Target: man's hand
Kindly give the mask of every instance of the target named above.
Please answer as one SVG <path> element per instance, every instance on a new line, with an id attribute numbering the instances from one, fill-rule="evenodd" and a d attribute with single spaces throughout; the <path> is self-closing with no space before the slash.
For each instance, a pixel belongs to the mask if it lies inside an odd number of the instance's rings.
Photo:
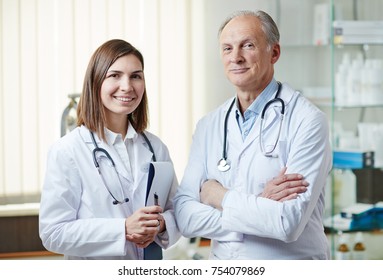
<path id="1" fill-rule="evenodd" d="M 298 194 L 305 192 L 307 190 L 308 182 L 304 180 L 304 177 L 300 174 L 295 173 L 291 174 L 285 174 L 287 169 L 285 166 L 280 172 L 278 176 L 267 182 L 263 191 L 260 196 L 266 198 L 281 202 L 297 198 Z M 221 185 L 218 181 L 210 179 L 204 182 L 201 187 L 200 192 L 200 201 L 204 204 L 209 205 L 217 209 L 222 210 L 222 201 L 227 190 L 226 188 Z"/>
<path id="2" fill-rule="evenodd" d="M 287 168 L 285 166 L 281 171 L 279 175 L 268 182 L 267 183 L 260 197 L 268 198 L 273 200 L 282 202 L 285 201 L 297 198 L 298 194 L 305 192 L 307 190 L 308 182 L 304 180 L 304 177 L 300 174 L 285 174 Z"/>
<path id="3" fill-rule="evenodd" d="M 227 191 L 227 189 L 222 186 L 218 181 L 214 180 L 206 180 L 202 185 L 200 191 L 200 201 L 204 204 L 209 205 L 220 210 L 222 210 L 222 201 L 224 196 Z"/>

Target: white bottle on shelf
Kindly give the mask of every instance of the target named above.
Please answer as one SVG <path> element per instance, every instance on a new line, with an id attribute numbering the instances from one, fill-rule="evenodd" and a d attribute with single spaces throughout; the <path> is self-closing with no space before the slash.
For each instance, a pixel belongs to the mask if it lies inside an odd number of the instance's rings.
<path id="1" fill-rule="evenodd" d="M 363 65 L 363 61 L 360 59 L 354 59 L 352 62 L 351 67 L 349 70 L 347 78 L 347 95 L 348 93 L 347 99 L 350 105 L 360 105 L 362 101 L 361 90 L 361 80 Z"/>
<path id="2" fill-rule="evenodd" d="M 371 103 L 374 104 L 382 104 L 383 102 L 383 71 L 382 60 L 377 59 L 373 59 L 371 65 L 371 67 L 369 73 L 369 88 Z"/>
<path id="3" fill-rule="evenodd" d="M 340 212 L 344 208 L 354 204 L 356 204 L 356 177 L 352 170 L 348 169 L 342 169 L 340 170 L 336 170 L 335 177 L 335 185 L 334 200 L 335 212 Z"/>
<path id="4" fill-rule="evenodd" d="M 346 53 L 343 54 L 342 61 L 338 66 L 338 70 L 335 76 L 335 101 L 337 105 L 347 105 L 349 102 L 348 103 L 347 85 L 348 72 L 351 66 L 351 61 L 350 54 L 346 52 Z"/>
<path id="5" fill-rule="evenodd" d="M 366 248 L 365 246 L 362 232 L 357 232 L 355 238 L 352 255 L 352 259 L 357 260 L 365 260 L 366 258 Z"/>
<path id="6" fill-rule="evenodd" d="M 335 259 L 338 260 L 350 260 L 351 258 L 351 254 L 348 243 L 348 235 L 347 235 L 340 231 L 341 232 L 338 232 L 339 237 L 337 251 L 336 249 L 335 255 Z"/>

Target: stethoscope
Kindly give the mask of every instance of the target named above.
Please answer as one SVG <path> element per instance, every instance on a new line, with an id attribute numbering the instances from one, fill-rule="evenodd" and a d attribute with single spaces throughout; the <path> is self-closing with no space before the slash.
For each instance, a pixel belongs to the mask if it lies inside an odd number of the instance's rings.
<path id="1" fill-rule="evenodd" d="M 279 156 L 273 153 L 278 143 L 280 137 L 285 110 L 285 104 L 282 99 L 278 97 L 280 93 L 282 86 L 280 82 L 276 82 L 278 83 L 278 88 L 275 97 L 271 100 L 266 103 L 261 113 L 260 129 L 259 133 L 259 137 L 260 149 L 262 153 L 265 157 L 277 157 Z M 276 140 L 271 150 L 266 151 L 263 143 L 262 133 L 263 129 L 264 117 L 267 110 L 269 106 L 278 101 L 281 105 L 281 110 L 280 123 L 278 132 Z M 228 171 L 231 167 L 227 159 L 226 145 L 227 143 L 227 124 L 230 113 L 235 102 L 235 97 L 226 114 L 224 122 L 224 130 L 223 143 L 222 158 L 218 162 L 217 167 L 219 171 L 224 172 Z"/>
<path id="2" fill-rule="evenodd" d="M 99 147 L 96 142 L 94 135 L 94 134 L 91 130 L 90 133 L 94 147 L 95 147 L 92 152 L 94 164 L 97 169 L 100 176 L 105 187 L 113 199 L 113 205 L 116 205 L 125 203 L 129 201 L 129 198 L 126 197 L 122 200 L 118 200 L 114 194 L 113 196 L 113 194 L 109 188 L 102 175 L 99 164 L 97 158 L 97 153 L 101 153 L 104 154 L 111 164 L 117 177 L 118 178 L 121 192 L 121 197 L 124 197 L 123 187 L 119 176 L 115 165 L 114 161 L 108 152 L 104 149 Z M 153 155 L 152 154 L 152 159 L 155 163 L 156 159 L 154 151 L 154 150 L 149 140 L 146 135 L 143 133 L 140 135 L 142 135 L 149 148 Z"/>

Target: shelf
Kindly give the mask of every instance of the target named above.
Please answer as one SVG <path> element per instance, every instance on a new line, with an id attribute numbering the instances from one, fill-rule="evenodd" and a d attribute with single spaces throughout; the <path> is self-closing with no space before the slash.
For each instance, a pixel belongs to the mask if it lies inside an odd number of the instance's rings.
<path id="1" fill-rule="evenodd" d="M 348 105 L 332 104 L 331 102 L 327 102 L 313 101 L 316 105 L 322 107 L 326 107 L 330 108 L 333 107 L 337 109 L 337 110 L 350 109 L 356 109 L 373 108 L 383 108 L 383 103 L 371 104 L 361 105 L 363 104 L 357 105 Z"/>
<path id="2" fill-rule="evenodd" d="M 361 0 L 347 1 L 331 0 L 318 3 L 302 4 L 298 7 L 305 10 L 306 19 L 289 22 L 285 19 L 284 29 L 281 33 L 286 37 L 281 37 L 281 50 L 285 49 L 289 56 L 285 60 L 281 59 L 284 68 L 290 71 L 286 73 L 281 71 L 284 75 L 283 79 L 289 82 L 307 98 L 325 113 L 330 125 L 330 139 L 334 152 L 336 146 L 345 147 L 355 147 L 362 146 L 375 151 L 381 160 L 381 151 L 377 147 L 381 147 L 377 137 L 367 137 L 369 130 L 358 124 L 372 124 L 377 126 L 383 123 L 383 89 L 378 89 L 380 72 L 365 70 L 377 69 L 383 61 L 383 22 L 382 13 L 377 12 L 382 10 L 383 4 L 380 0 L 373 1 L 372 5 L 364 5 Z M 356 201 L 364 203 L 383 201 L 382 187 L 383 177 L 383 168 L 374 167 L 374 165 L 383 165 L 379 162 L 368 168 L 352 169 L 354 175 L 355 185 L 347 174 L 342 177 L 337 172 L 335 164 L 327 184 L 326 201 L 324 225 L 330 239 L 332 254 L 336 251 L 337 237 L 334 231 L 341 229 L 346 231 L 350 226 L 345 219 L 335 218 L 339 210 Z M 309 32 L 297 33 L 303 22 Z M 313 38 L 323 39 L 319 42 L 327 42 L 323 45 L 316 45 Z M 369 247 L 379 248 L 375 238 Z M 369 258 L 383 258 L 382 254 L 372 254 Z M 352 69 L 352 62 L 357 59 L 364 64 L 355 63 Z M 379 229 L 380 239 L 383 229 Z M 314 21 L 319 14 L 318 22 Z M 290 24 L 288 29 L 285 24 Z M 338 67 L 344 62 L 343 67 Z M 368 231 L 369 236 L 373 231 Z M 374 141 L 366 141 L 374 138 Z M 342 173 L 346 173 L 342 167 Z"/>
<path id="3" fill-rule="evenodd" d="M 334 35 L 334 39 L 333 41 L 335 45 L 364 45 L 383 44 L 383 21 L 352 20 L 333 20 Z"/>
<path id="4" fill-rule="evenodd" d="M 0 205 L 0 217 L 7 217 L 26 216 L 37 216 L 39 213 L 39 208 L 40 204 L 38 203 L 24 203 L 22 204 L 16 204 Z"/>
<path id="5" fill-rule="evenodd" d="M 337 110 L 348 109 L 355 109 L 372 108 L 378 108 L 383 107 L 383 104 L 379 103 L 375 104 L 371 104 L 361 105 L 346 105 L 334 104 L 334 108 L 339 109 Z"/>
<path id="6" fill-rule="evenodd" d="M 371 42 L 373 41 L 367 42 L 361 42 L 359 43 L 355 42 L 349 43 L 340 41 L 338 42 L 334 42 L 334 45 L 337 46 L 341 47 L 342 46 L 365 46 L 382 45 L 383 43 L 383 39 L 382 41 L 378 40 L 380 41 Z"/>
<path id="7" fill-rule="evenodd" d="M 308 43 L 301 44 L 297 43 L 295 44 L 289 43 L 285 43 L 281 42 L 280 45 L 282 49 L 285 48 L 292 48 L 297 49 L 301 48 L 306 49 L 311 49 L 315 50 L 320 49 L 325 49 L 330 47 L 330 45 L 329 44 L 323 45 L 316 45 Z"/>

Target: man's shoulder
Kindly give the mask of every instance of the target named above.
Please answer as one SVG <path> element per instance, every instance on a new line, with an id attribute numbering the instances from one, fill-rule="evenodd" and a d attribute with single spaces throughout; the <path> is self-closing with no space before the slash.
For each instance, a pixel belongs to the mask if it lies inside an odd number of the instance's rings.
<path id="1" fill-rule="evenodd" d="M 230 106 L 234 99 L 234 97 L 230 97 L 224 102 L 220 105 L 206 114 L 205 116 L 201 118 L 201 120 L 206 119 L 213 119 L 217 117 L 219 117 L 226 114 L 229 109 Z M 232 109 L 233 111 L 233 108 Z"/>
<path id="2" fill-rule="evenodd" d="M 325 113 L 317 107 L 312 101 L 305 96 L 300 91 L 296 90 L 286 83 L 283 84 L 284 88 L 284 89 L 282 93 L 282 98 L 285 102 L 288 107 L 294 107 L 299 109 L 301 114 L 304 112 L 313 114 L 317 114 L 321 115 Z"/>

